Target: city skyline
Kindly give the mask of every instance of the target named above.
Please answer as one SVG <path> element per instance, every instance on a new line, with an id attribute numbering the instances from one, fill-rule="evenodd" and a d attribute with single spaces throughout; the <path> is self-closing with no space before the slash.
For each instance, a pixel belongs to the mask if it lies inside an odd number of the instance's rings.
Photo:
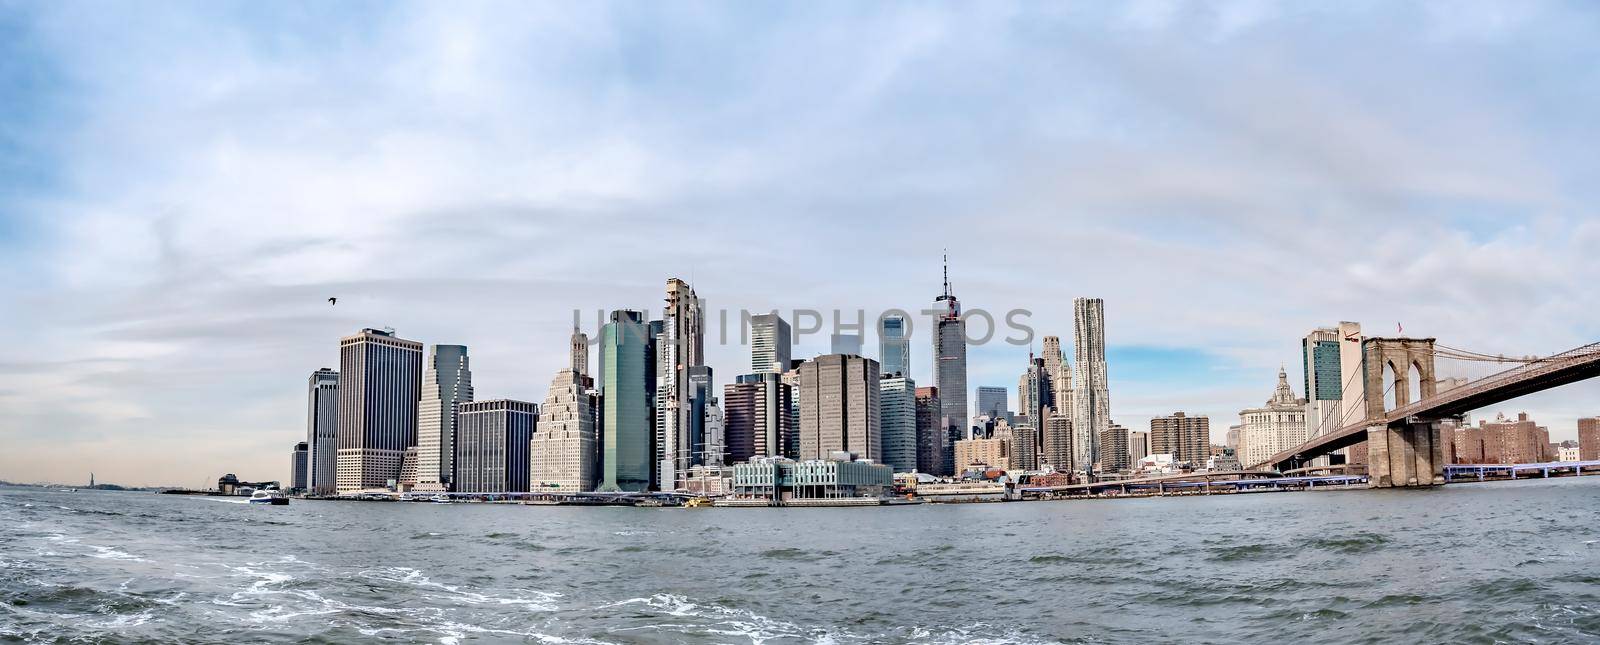
<path id="1" fill-rule="evenodd" d="M 1103 298 L 1110 419 L 1136 431 L 1174 410 L 1211 418 L 1212 442 L 1266 396 L 1281 365 L 1302 398 L 1302 338 L 1345 319 L 1376 335 L 1398 330 L 1492 353 L 1544 354 L 1600 339 L 1597 199 L 1587 126 L 1595 101 L 1563 90 L 1573 62 L 1600 52 L 1585 8 L 1531 3 L 1496 12 L 1395 5 L 1378 15 L 1358 8 L 1176 9 L 1137 3 L 1063 13 L 1008 7 L 822 7 L 782 28 L 756 10 L 701 16 L 594 4 L 539 22 L 493 7 L 309 8 L 300 16 L 177 7 L 145 16 L 112 5 L 87 16 L 50 3 L 4 9 L 0 57 L 42 72 L 0 72 L 8 100 L 0 110 L 0 267 L 21 278 L 0 286 L 0 410 L 0 479 L 77 481 L 92 470 L 104 481 L 195 486 L 230 471 L 248 478 L 285 477 L 284 449 L 306 438 L 306 376 L 319 367 L 339 368 L 336 340 L 363 328 L 395 327 L 406 340 L 472 347 L 475 398 L 540 402 L 568 357 L 573 309 L 596 340 L 592 311 L 633 308 L 658 317 L 664 278 L 684 278 L 713 308 L 910 311 L 910 378 L 931 387 L 930 324 L 919 313 L 939 291 L 940 250 L 949 248 L 952 286 L 964 309 L 1029 309 L 1037 337 L 1073 338 L 1073 297 Z M 1600 415 L 1600 384 L 1585 382 L 1496 406 L 1485 413 L 1529 411 L 1558 440 L 1575 438 L 1576 418 Z M 982 386 L 1013 387 L 1029 349 L 994 343 L 969 346 L 965 398 Z M 720 322 L 708 316 L 706 357 L 718 392 L 751 364 L 748 345 L 710 343 Z M 1327 24 L 1372 46 L 1332 56 Z M 795 359 L 827 352 L 826 333 L 793 347 Z M 316 36 L 369 25 L 342 49 Z M 745 55 L 730 58 L 706 36 L 734 39 Z M 846 31 L 838 42 L 814 36 L 825 23 Z M 864 351 L 879 360 L 869 318 Z"/>

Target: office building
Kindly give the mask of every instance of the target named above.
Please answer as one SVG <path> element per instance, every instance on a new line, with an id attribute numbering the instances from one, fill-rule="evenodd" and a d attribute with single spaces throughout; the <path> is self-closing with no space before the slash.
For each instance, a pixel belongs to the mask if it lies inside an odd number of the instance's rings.
<path id="1" fill-rule="evenodd" d="M 1054 397 L 1052 382 L 1052 376 L 1049 372 L 1044 358 L 1030 356 L 1028 368 L 1018 379 L 1018 413 L 1034 419 L 1043 418 L 1043 409 L 1057 407 Z"/>
<path id="2" fill-rule="evenodd" d="M 1071 418 L 1072 375 L 1060 346 L 1060 339 L 1056 336 L 1044 336 L 1043 341 L 1042 355 L 1045 371 L 1049 378 L 1048 386 L 1051 394 L 1051 407 Z"/>
<path id="3" fill-rule="evenodd" d="M 951 472 L 953 453 L 946 449 L 945 439 L 948 435 L 942 423 L 942 408 L 936 387 L 920 387 L 915 390 L 915 406 L 918 446 L 917 471 L 938 476 L 948 476 Z"/>
<path id="4" fill-rule="evenodd" d="M 602 327 L 600 357 L 604 379 L 602 393 L 603 424 L 600 490 L 609 492 L 622 491 L 640 492 L 649 490 L 651 482 L 652 402 L 650 385 L 653 381 L 651 329 L 637 310 L 612 311 L 610 322 Z"/>
<path id="5" fill-rule="evenodd" d="M 763 457 L 733 466 L 732 488 L 734 496 L 741 499 L 765 499 L 777 504 L 807 500 L 879 497 L 892 492 L 894 483 L 894 473 L 887 465 L 855 460 L 830 459 L 797 461 L 781 457 Z"/>
<path id="6" fill-rule="evenodd" d="M 399 483 L 405 450 L 416 445 L 418 410 L 421 386 L 423 347 L 421 343 L 396 337 L 393 331 L 368 328 L 340 340 L 340 373 L 336 477 L 338 493 L 389 488 Z"/>
<path id="7" fill-rule="evenodd" d="M 933 362 L 932 369 L 933 385 L 938 388 L 941 407 L 942 424 L 947 428 L 947 434 L 951 428 L 959 437 L 966 434 L 964 427 L 970 413 L 967 403 L 967 354 L 965 328 L 958 299 L 953 295 L 946 265 L 944 275 L 944 293 L 936 298 L 935 308 L 941 312 L 936 316 L 933 338 Z"/>
<path id="8" fill-rule="evenodd" d="M 600 398 L 591 391 L 589 379 L 573 369 L 566 369 L 557 373 L 552 382 L 539 414 L 532 436 L 529 454 L 529 491 L 592 492 L 598 486 L 599 468 L 599 454 L 596 419 Z"/>
<path id="9" fill-rule="evenodd" d="M 1105 350 L 1103 300 L 1096 298 L 1075 298 L 1074 303 L 1074 325 L 1075 355 L 1073 363 L 1073 443 L 1075 468 L 1081 471 L 1100 460 L 1098 442 L 1109 427 L 1109 396 Z"/>
<path id="10" fill-rule="evenodd" d="M 1167 416 L 1151 418 L 1148 436 L 1149 446 L 1145 454 L 1171 454 L 1176 461 L 1202 464 L 1210 455 L 1210 443 L 1209 418 L 1205 416 L 1190 416 L 1180 411 Z"/>
<path id="11" fill-rule="evenodd" d="M 849 452 L 857 458 L 882 461 L 879 369 L 877 361 L 858 356 L 829 354 L 807 361 L 799 367 L 800 392 L 799 456 L 801 460 L 824 459 L 839 451 Z"/>
<path id="12" fill-rule="evenodd" d="M 691 399 L 690 368 L 703 366 L 703 339 L 702 318 L 699 301 L 692 287 L 679 278 L 669 278 L 666 285 L 666 304 L 663 310 L 662 329 L 657 337 L 654 448 L 655 470 L 653 480 L 661 490 L 675 490 L 680 486 L 679 476 L 695 463 L 696 428 L 703 425 L 693 419 L 693 407 Z"/>
<path id="13" fill-rule="evenodd" d="M 751 336 L 752 357 L 751 370 L 755 374 L 768 373 L 780 374 L 790 369 L 791 357 L 791 326 L 775 313 L 752 315 L 749 320 Z"/>
<path id="14" fill-rule="evenodd" d="M 531 439 L 535 431 L 539 412 L 537 405 L 527 402 L 499 399 L 486 401 L 464 402 L 458 408 L 457 480 L 454 491 L 473 493 L 529 492 Z"/>
<path id="15" fill-rule="evenodd" d="M 976 391 L 977 401 L 977 409 L 974 416 L 987 416 L 993 419 L 1010 419 L 1010 412 L 1007 388 L 999 386 L 979 386 Z M 1025 414 L 1027 408 L 1019 408 Z"/>
<path id="16" fill-rule="evenodd" d="M 425 369 L 421 398 L 418 407 L 417 472 L 416 491 L 449 491 L 454 467 L 454 446 L 458 405 L 474 400 L 467 348 L 461 345 L 434 345 Z"/>
<path id="17" fill-rule="evenodd" d="M 907 319 L 903 316 L 897 314 L 881 316 L 879 323 L 880 357 L 883 374 L 898 374 L 911 376 L 910 349 L 910 331 Z"/>
<path id="18" fill-rule="evenodd" d="M 881 462 L 889 465 L 895 472 L 912 472 L 918 470 L 918 437 L 916 387 L 913 380 L 902 375 L 885 375 L 879 380 L 882 454 Z"/>
<path id="19" fill-rule="evenodd" d="M 1285 371 L 1280 369 L 1278 383 L 1273 396 L 1261 407 L 1241 411 L 1241 424 L 1239 460 L 1247 469 L 1261 464 L 1277 453 L 1300 444 L 1306 440 L 1305 401 L 1296 397 L 1288 382 Z"/>
<path id="20" fill-rule="evenodd" d="M 796 433 L 791 412 L 793 405 L 793 388 L 779 375 L 771 372 L 737 376 L 736 382 L 725 386 L 723 395 L 724 421 L 727 445 L 727 460 L 731 463 L 745 462 L 757 457 L 786 456 L 785 446 L 797 442 L 791 439 Z"/>
<path id="21" fill-rule="evenodd" d="M 337 491 L 336 475 L 337 469 L 339 391 L 339 373 L 329 368 L 322 368 L 312 373 L 308 380 L 308 406 L 307 429 L 308 460 L 306 493 L 318 495 L 334 495 Z"/>
<path id="22" fill-rule="evenodd" d="M 830 338 L 831 354 L 862 355 L 863 341 L 860 334 L 837 333 L 833 333 Z"/>
<path id="23" fill-rule="evenodd" d="M 308 467 L 309 443 L 302 441 L 295 444 L 291 456 L 291 467 L 290 488 L 297 491 L 306 491 L 308 484 Z"/>

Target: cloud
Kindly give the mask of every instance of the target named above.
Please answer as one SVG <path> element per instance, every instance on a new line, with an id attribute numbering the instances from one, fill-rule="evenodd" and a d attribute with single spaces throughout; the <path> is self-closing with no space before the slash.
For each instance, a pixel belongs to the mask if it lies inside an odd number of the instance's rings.
<path id="1" fill-rule="evenodd" d="M 658 311 L 666 276 L 690 277 L 715 309 L 923 309 L 939 291 L 940 249 L 949 248 L 956 291 L 969 308 L 1030 310 L 1037 333 L 1070 336 L 1073 296 L 1105 297 L 1109 341 L 1128 368 L 1112 363 L 1114 417 L 1132 427 L 1178 408 L 1211 415 L 1219 437 L 1239 410 L 1269 396 L 1279 364 L 1298 369 L 1298 340 L 1310 328 L 1352 318 L 1382 332 L 1396 322 L 1464 347 L 1511 353 L 1555 351 L 1595 339 L 1596 228 L 1592 69 L 1572 63 L 1599 55 L 1592 8 L 1568 5 L 1161 3 L 1114 5 L 607 5 L 169 5 L 131 10 L 60 3 L 0 9 L 0 268 L 21 279 L 0 284 L 0 338 L 14 353 L 0 368 L 0 437 L 18 448 L 0 456 L 5 479 L 68 478 L 88 466 L 123 483 L 200 482 L 224 472 L 281 477 L 302 427 L 305 375 L 336 362 L 336 339 L 363 326 L 392 325 L 408 338 L 470 345 L 479 392 L 538 401 L 564 356 L 572 312 L 629 307 Z M 1013 386 L 1027 350 L 993 344 L 974 349 L 970 383 Z M 1529 400 L 1559 437 L 1597 390 L 1582 384 Z M 746 347 L 710 347 L 719 383 L 744 370 Z M 915 377 L 928 378 L 926 325 L 916 339 Z"/>

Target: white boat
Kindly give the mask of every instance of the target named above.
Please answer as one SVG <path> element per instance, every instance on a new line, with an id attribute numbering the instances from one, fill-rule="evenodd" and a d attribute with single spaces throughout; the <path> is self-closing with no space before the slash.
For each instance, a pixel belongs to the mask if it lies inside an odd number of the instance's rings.
<path id="1" fill-rule="evenodd" d="M 446 495 L 442 494 L 437 494 L 433 496 L 427 500 L 432 503 L 444 504 L 451 503 L 451 500 Z"/>
<path id="2" fill-rule="evenodd" d="M 250 504 L 285 505 L 289 504 L 289 499 L 279 491 L 273 490 L 256 490 L 248 500 Z"/>

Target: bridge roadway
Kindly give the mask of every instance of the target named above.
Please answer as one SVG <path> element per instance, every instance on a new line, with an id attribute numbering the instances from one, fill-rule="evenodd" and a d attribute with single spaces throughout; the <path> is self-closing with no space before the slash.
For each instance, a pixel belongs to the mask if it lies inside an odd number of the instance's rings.
<path id="1" fill-rule="evenodd" d="M 1089 495 L 1116 490 L 1123 493 L 1144 490 L 1154 490 L 1161 492 L 1198 488 L 1209 491 L 1212 487 L 1225 486 L 1240 490 L 1267 488 L 1280 488 L 1288 484 L 1308 487 L 1349 485 L 1366 482 L 1365 475 L 1343 475 L 1286 477 L 1273 470 L 1237 470 L 1207 473 L 1188 473 L 1136 479 L 1103 481 L 1093 483 L 1038 487 L 1023 486 L 1018 489 L 1019 493 L 1034 494 L 1076 494 Z"/>
<path id="2" fill-rule="evenodd" d="M 1521 365 L 1388 411 L 1381 418 L 1361 420 L 1279 453 L 1252 467 L 1287 470 L 1316 457 L 1366 442 L 1368 427 L 1403 424 L 1411 420 L 1439 420 L 1459 416 L 1468 412 L 1528 394 L 1595 377 L 1600 375 L 1600 343 L 1592 343 L 1534 362 Z"/>

